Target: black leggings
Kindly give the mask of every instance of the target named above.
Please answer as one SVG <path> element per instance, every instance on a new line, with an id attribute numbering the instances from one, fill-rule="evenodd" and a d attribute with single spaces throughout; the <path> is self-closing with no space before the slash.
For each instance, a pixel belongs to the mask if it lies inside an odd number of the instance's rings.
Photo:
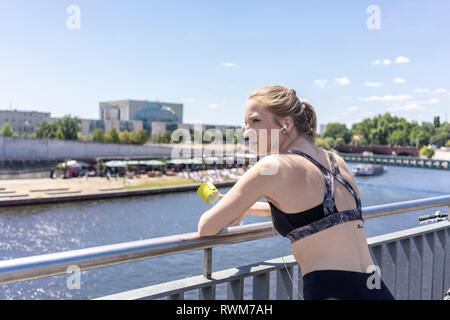
<path id="1" fill-rule="evenodd" d="M 396 300 L 381 278 L 377 281 L 374 273 L 368 273 L 339 270 L 318 270 L 307 273 L 303 277 L 303 292 L 305 300 L 322 300 L 327 299 L 350 300 Z"/>

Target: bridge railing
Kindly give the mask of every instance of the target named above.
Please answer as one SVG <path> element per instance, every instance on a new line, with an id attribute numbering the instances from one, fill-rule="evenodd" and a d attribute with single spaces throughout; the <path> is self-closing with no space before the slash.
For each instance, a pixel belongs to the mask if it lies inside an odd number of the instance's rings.
<path id="1" fill-rule="evenodd" d="M 53 276 L 67 273 L 68 267 L 75 265 L 82 271 L 198 250 L 204 250 L 204 274 L 200 276 L 166 283 L 109 296 L 102 298 L 127 299 L 151 299 L 163 297 L 174 298 L 183 298 L 185 291 L 198 290 L 200 299 L 214 299 L 216 285 L 226 282 L 229 299 L 242 298 L 244 279 L 251 276 L 253 280 L 253 299 L 266 298 L 270 295 L 269 288 L 270 272 L 277 272 L 276 295 L 278 299 L 292 299 L 294 286 L 297 292 L 301 292 L 302 283 L 299 269 L 297 273 L 297 282 L 293 282 L 293 269 L 299 267 L 292 256 L 285 257 L 286 268 L 281 257 L 254 265 L 239 267 L 212 273 L 212 248 L 220 246 L 266 238 L 274 236 L 272 222 L 268 221 L 223 229 L 218 235 L 202 238 L 196 233 L 190 233 L 103 246 L 35 256 L 0 261 L 0 285 Z M 380 267 L 383 280 L 398 298 L 411 298 L 438 299 L 442 298 L 444 290 L 450 287 L 450 221 L 445 221 L 367 239 L 374 263 Z M 450 207 L 450 195 L 429 198 L 362 208 L 366 220 L 386 216 L 408 212 L 445 206 Z"/>
<path id="2" fill-rule="evenodd" d="M 346 161 L 350 162 L 369 163 L 385 165 L 403 166 L 418 167 L 436 169 L 443 169 L 450 170 L 450 160 L 432 159 L 428 159 L 417 157 L 397 156 L 381 155 L 367 155 L 348 153 L 340 153 L 340 156 Z"/>

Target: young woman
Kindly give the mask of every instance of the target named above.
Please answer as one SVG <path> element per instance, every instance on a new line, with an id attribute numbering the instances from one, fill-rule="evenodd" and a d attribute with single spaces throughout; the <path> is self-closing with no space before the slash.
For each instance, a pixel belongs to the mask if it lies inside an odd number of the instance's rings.
<path id="1" fill-rule="evenodd" d="M 315 146 L 317 121 L 315 110 L 309 103 L 300 101 L 294 90 L 279 86 L 272 86 L 258 89 L 249 96 L 245 110 L 245 130 L 244 135 L 258 155 L 266 155 L 252 166 L 247 171 L 221 199 L 217 204 L 201 216 L 198 226 L 199 236 L 207 236 L 219 233 L 221 229 L 249 215 L 271 217 L 274 226 L 281 235 L 291 240 L 293 255 L 301 268 L 304 299 L 394 299 L 382 279 L 373 279 L 378 275 L 370 255 L 365 233 L 359 192 L 351 172 L 342 158 L 333 152 L 324 150 Z M 268 203 L 258 202 L 260 198 L 265 198 Z"/>

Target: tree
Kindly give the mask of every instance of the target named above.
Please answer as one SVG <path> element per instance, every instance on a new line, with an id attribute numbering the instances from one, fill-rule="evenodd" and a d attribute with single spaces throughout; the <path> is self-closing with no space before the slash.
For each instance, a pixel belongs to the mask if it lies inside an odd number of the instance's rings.
<path id="1" fill-rule="evenodd" d="M 141 129 L 136 135 L 137 141 L 137 143 L 142 145 L 146 143 L 148 139 L 147 131 L 145 129 Z"/>
<path id="2" fill-rule="evenodd" d="M 406 131 L 397 129 L 398 130 L 393 131 L 389 137 L 388 139 L 388 143 L 392 145 L 404 145 L 408 143 L 408 136 Z"/>
<path id="3" fill-rule="evenodd" d="M 61 130 L 66 140 L 77 140 L 78 138 L 78 133 L 80 129 L 81 120 L 75 117 L 73 118 L 72 119 L 71 115 L 67 115 L 62 118 L 63 119 L 57 119 L 56 124 Z"/>
<path id="4" fill-rule="evenodd" d="M 51 139 L 55 138 L 56 130 L 57 132 L 57 127 L 55 123 L 50 124 L 46 121 L 45 120 L 40 123 L 36 129 L 36 137 L 40 139 Z"/>
<path id="5" fill-rule="evenodd" d="M 103 129 L 96 129 L 92 134 L 92 141 L 99 143 L 104 143 L 105 141 L 105 134 Z"/>
<path id="6" fill-rule="evenodd" d="M 14 137 L 15 132 L 11 125 L 9 123 L 5 123 L 0 130 L 0 135 L 6 137 Z"/>
<path id="7" fill-rule="evenodd" d="M 432 157 L 434 153 L 434 149 L 426 146 L 424 146 L 420 149 L 419 154 L 420 155 L 424 155 L 428 157 L 429 158 L 431 158 Z"/>
<path id="8" fill-rule="evenodd" d="M 134 131 L 130 131 L 129 134 L 129 141 L 130 139 L 129 143 L 134 144 L 140 144 L 138 140 L 137 134 Z"/>
<path id="9" fill-rule="evenodd" d="M 120 132 L 119 133 L 119 143 L 124 144 L 130 144 L 130 135 L 128 131 L 122 131 Z"/>
<path id="10" fill-rule="evenodd" d="M 165 131 L 165 133 L 163 135 L 161 139 L 163 143 L 170 143 L 171 141 L 171 133 L 169 131 Z"/>
<path id="11" fill-rule="evenodd" d="M 436 128 L 440 127 L 440 118 L 439 116 L 435 116 L 433 121 L 434 125 Z"/>
<path id="12" fill-rule="evenodd" d="M 410 135 L 410 143 L 416 145 L 416 147 L 419 147 L 419 145 L 426 145 L 429 143 L 430 137 L 431 137 L 429 133 L 421 129 L 417 126 L 412 129 Z"/>
<path id="13" fill-rule="evenodd" d="M 106 142 L 111 143 L 119 143 L 119 135 L 116 129 L 114 128 L 112 128 L 105 136 L 105 138 Z"/>
<path id="14" fill-rule="evenodd" d="M 65 137 L 61 128 L 58 128 L 55 135 L 55 139 L 60 140 L 64 140 L 65 138 Z"/>
<path id="15" fill-rule="evenodd" d="M 329 123 L 326 128 L 325 132 L 324 137 L 330 137 L 334 139 L 341 138 L 343 139 L 339 141 L 344 141 L 345 143 L 349 143 L 351 139 L 350 131 L 347 128 L 345 124 L 337 123 Z"/>
<path id="16" fill-rule="evenodd" d="M 315 141 L 315 145 L 318 147 L 326 150 L 330 150 L 332 144 L 333 146 L 334 144 L 334 140 L 332 137 L 320 138 L 322 137 L 317 137 Z"/>
<path id="17" fill-rule="evenodd" d="M 157 134 L 155 133 L 151 135 L 151 142 L 154 143 L 159 143 L 160 141 L 160 136 Z"/>

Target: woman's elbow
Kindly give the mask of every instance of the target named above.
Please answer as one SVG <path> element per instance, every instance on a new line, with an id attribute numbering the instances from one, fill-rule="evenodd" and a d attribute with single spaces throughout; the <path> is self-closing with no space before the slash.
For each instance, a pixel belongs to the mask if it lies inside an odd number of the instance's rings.
<path id="1" fill-rule="evenodd" d="M 219 230 L 217 230 L 214 228 L 212 228 L 206 224 L 201 220 L 200 221 L 198 225 L 198 233 L 200 237 L 212 236 L 220 232 L 220 228 Z"/>

